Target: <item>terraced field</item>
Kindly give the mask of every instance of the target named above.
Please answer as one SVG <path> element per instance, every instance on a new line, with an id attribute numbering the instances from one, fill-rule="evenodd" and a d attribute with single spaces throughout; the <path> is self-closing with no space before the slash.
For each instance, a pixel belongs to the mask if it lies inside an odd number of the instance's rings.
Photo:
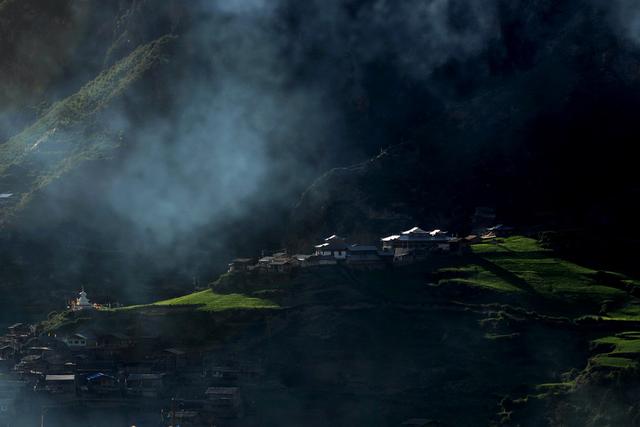
<path id="1" fill-rule="evenodd" d="M 219 311 L 231 309 L 255 309 L 278 308 L 278 305 L 266 299 L 258 298 L 235 293 L 231 294 L 218 294 L 209 289 L 207 290 L 168 300 L 158 302 L 152 305 L 163 306 L 194 306 L 197 310 L 206 311 Z"/>
<path id="2" fill-rule="evenodd" d="M 553 306 L 572 307 L 571 314 L 580 315 L 601 315 L 609 319 L 621 319 L 636 320 L 640 319 L 640 301 L 633 296 L 633 288 L 638 286 L 637 281 L 616 273 L 597 271 L 557 257 L 552 251 L 544 248 L 534 239 L 518 236 L 472 245 L 474 257 L 466 264 L 459 266 L 444 268 L 439 271 L 449 276 L 442 284 L 453 283 L 486 289 L 501 293 L 519 294 L 527 298 L 529 302 L 537 302 Z"/>

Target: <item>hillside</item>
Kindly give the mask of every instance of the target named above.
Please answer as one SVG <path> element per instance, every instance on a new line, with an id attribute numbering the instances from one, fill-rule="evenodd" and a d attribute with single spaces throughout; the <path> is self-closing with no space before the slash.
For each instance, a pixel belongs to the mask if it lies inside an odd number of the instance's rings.
<path id="1" fill-rule="evenodd" d="M 449 425 L 510 425 L 517 420 L 525 425 L 541 425 L 540 420 L 554 417 L 561 423 L 594 417 L 624 422 L 639 409 L 632 403 L 633 411 L 623 415 L 605 406 L 596 411 L 585 404 L 576 408 L 580 415 L 563 413 L 561 407 L 598 389 L 626 390 L 626 384 L 633 381 L 640 351 L 634 331 L 640 320 L 632 311 L 639 301 L 634 295 L 637 282 L 622 275 L 595 271 L 556 257 L 554 253 L 526 237 L 514 237 L 496 242 L 473 245 L 473 254 L 462 257 L 436 257 L 424 262 L 387 271 L 364 272 L 338 267 L 317 267 L 293 275 L 242 277 L 242 273 L 224 275 L 207 290 L 150 305 L 129 307 L 97 314 L 86 320 L 58 323 L 57 330 L 85 330 L 162 331 L 162 346 L 205 349 L 214 357 L 236 353 L 241 360 L 262 359 L 266 377 L 258 388 L 247 387 L 257 419 L 247 415 L 242 425 L 278 425 L 284 418 L 295 423 L 312 413 L 317 415 L 311 425 L 326 425 L 323 414 L 331 413 L 343 424 L 397 425 L 407 418 L 427 418 Z M 454 410 L 463 405 L 468 411 Z"/>
<path id="2" fill-rule="evenodd" d="M 96 425 L 143 425 L 180 401 L 182 416 L 191 416 L 190 405 L 203 401 L 207 387 L 240 386 L 244 418 L 214 421 L 223 426 L 405 425 L 407 420 L 432 426 L 640 426 L 640 264 L 634 261 L 640 237 L 635 147 L 640 129 L 640 3 L 629 0 L 305 0 L 0 0 L 0 329 L 12 326 L 0 340 L 0 427 L 27 413 L 26 427 L 44 422 L 47 401 L 57 403 L 61 425 L 88 423 L 77 415 L 88 409 Z M 89 397 L 88 370 L 110 386 L 109 399 Z M 419 225 L 418 229 L 384 241 L 401 251 L 378 253 L 380 238 Z M 154 399 L 143 396 L 149 377 L 164 383 Z M 486 236 L 497 223 L 519 235 L 491 239 Z M 99 305 L 69 303 L 81 288 Z M 46 375 L 64 373 L 76 376 L 52 387 Z M 213 390 L 227 405 L 238 390 Z M 138 389 L 127 384 L 133 371 L 142 373 Z M 103 416 L 112 406 L 121 409 L 115 421 Z M 69 395 L 58 401 L 57 386 L 69 386 Z M 30 380 L 4 386 L 16 374 Z"/>
<path id="3" fill-rule="evenodd" d="M 149 44 L 141 46 L 129 55 L 102 73 L 71 96 L 55 104 L 39 119 L 32 125 L 0 146 L 0 174 L 4 191 L 13 194 L 1 211 L 0 223 L 5 223 L 27 206 L 33 197 L 57 181 L 66 178 L 69 173 L 89 162 L 114 158 L 118 147 L 123 143 L 124 130 L 113 126 L 114 107 L 125 100 L 127 91 L 131 92 L 133 86 L 144 78 L 148 78 L 152 70 L 167 60 L 167 50 L 172 38 L 164 37 Z"/>
<path id="4" fill-rule="evenodd" d="M 100 289 L 104 297 L 129 303 L 173 296 L 213 279 L 232 257 L 285 247 L 306 249 L 320 237 L 338 232 L 363 241 L 415 223 L 463 234 L 469 231 L 469 218 L 477 206 L 494 206 L 501 222 L 552 229 L 572 228 L 624 236 L 623 248 L 635 237 L 634 214 L 622 203 L 635 197 L 632 156 L 621 155 L 637 134 L 636 107 L 640 88 L 633 72 L 638 66 L 637 46 L 602 16 L 612 13 L 606 6 L 570 0 L 557 4 L 544 1 L 498 2 L 468 18 L 483 24 L 469 32 L 452 25 L 447 34 L 460 36 L 441 39 L 428 32 L 441 15 L 415 14 L 416 25 L 402 26 L 412 6 L 376 8 L 372 1 L 343 2 L 332 7 L 283 0 L 275 9 L 262 2 L 246 9 L 203 2 L 128 0 L 107 5 L 94 1 L 3 1 L 0 10 L 0 47 L 5 52 L 0 67 L 0 94 L 8 94 L 0 107 L 0 195 L 0 238 L 5 288 L 47 288 L 33 313 L 55 309 L 63 295 L 51 295 L 49 287 L 73 294 L 83 283 Z M 461 40 L 471 40 L 474 48 L 467 52 Z M 373 43 L 380 36 L 394 41 Z"/>

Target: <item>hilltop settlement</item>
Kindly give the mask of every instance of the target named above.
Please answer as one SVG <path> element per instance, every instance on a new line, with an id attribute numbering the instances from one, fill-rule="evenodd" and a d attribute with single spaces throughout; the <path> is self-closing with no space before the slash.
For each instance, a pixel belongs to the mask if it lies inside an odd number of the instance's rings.
<path id="1" fill-rule="evenodd" d="M 422 260 L 433 254 L 463 254 L 468 252 L 470 244 L 483 239 L 495 238 L 498 234 L 502 236 L 509 228 L 500 225 L 484 229 L 481 235 L 471 235 L 464 237 L 457 237 L 439 229 L 426 231 L 417 226 L 405 231 L 381 238 L 378 245 L 367 245 L 356 243 L 350 243 L 344 238 L 334 234 L 315 246 L 312 254 L 288 254 L 285 250 L 276 252 L 271 255 L 254 258 L 239 258 L 232 261 L 229 265 L 229 272 L 288 272 L 298 268 L 305 268 L 332 265 L 343 265 L 354 268 L 374 269 L 392 265 L 404 265 Z"/>
<path id="2" fill-rule="evenodd" d="M 57 315 L 71 323 L 69 328 L 47 329 L 45 322 L 35 325 L 13 324 L 0 339 L 0 427 L 13 425 L 16 416 L 34 417 L 44 425 L 55 425 L 56 414 L 67 416 L 70 409 L 80 417 L 89 417 L 89 412 L 118 407 L 119 422 L 161 426 L 237 425 L 247 407 L 247 389 L 254 387 L 262 373 L 261 361 L 245 356 L 241 359 L 223 349 L 176 348 L 174 342 L 159 334 L 159 328 L 146 329 L 138 324 L 98 326 L 82 326 L 83 319 L 98 319 L 100 314 L 108 315 L 115 312 L 113 307 L 93 303 L 83 288 L 76 298 L 69 302 L 66 311 Z M 337 266 L 368 270 L 407 265 L 432 256 L 454 256 L 466 253 L 474 241 L 494 238 L 503 227 L 486 229 L 480 237 L 473 235 L 461 238 L 440 230 L 425 231 L 417 226 L 408 230 L 381 238 L 378 245 L 365 245 L 350 242 L 335 234 L 314 246 L 313 253 L 289 255 L 286 250 L 257 258 L 235 259 L 229 265 L 229 274 L 236 275 L 250 272 L 267 275 L 285 273 L 316 267 Z M 151 310 L 149 318 L 161 318 L 169 307 L 158 307 Z M 136 313 L 125 309 L 117 313 Z"/>
<path id="3" fill-rule="evenodd" d="M 217 352 L 196 351 L 170 347 L 157 331 L 146 332 L 114 327 L 102 328 L 85 328 L 78 332 L 46 332 L 42 326 L 18 323 L 8 327 L 6 334 L 0 337 L 0 426 L 45 425 L 58 425 L 71 414 L 87 421 L 87 425 L 142 425 L 165 426 L 225 425 L 242 416 L 243 405 L 240 385 L 253 381 L 260 376 L 259 360 L 254 364 L 244 360 L 241 364 L 234 355 Z M 83 289 L 69 310 L 74 319 L 108 310 L 91 302 Z M 108 415 L 110 408 L 117 411 L 117 420 L 103 416 L 106 410 Z M 96 424 L 95 420 L 101 418 L 105 421 Z"/>

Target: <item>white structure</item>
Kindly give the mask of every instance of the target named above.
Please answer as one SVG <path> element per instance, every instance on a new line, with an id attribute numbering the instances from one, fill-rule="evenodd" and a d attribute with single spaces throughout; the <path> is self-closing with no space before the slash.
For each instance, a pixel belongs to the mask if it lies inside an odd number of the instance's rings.
<path id="1" fill-rule="evenodd" d="M 338 260 L 345 260 L 347 257 L 347 252 L 348 246 L 345 241 L 345 239 L 336 235 L 333 235 L 325 239 L 325 243 L 320 244 L 315 246 L 315 255 L 325 257 L 332 257 Z"/>
<path id="2" fill-rule="evenodd" d="M 84 290 L 84 287 L 80 293 L 79 292 L 79 297 L 74 301 L 72 303 L 71 307 L 72 311 L 78 311 L 85 310 L 94 309 L 94 307 L 91 303 L 87 296 L 87 294 Z"/>
<path id="3" fill-rule="evenodd" d="M 87 336 L 80 334 L 75 334 L 62 338 L 62 341 L 71 348 L 84 348 L 88 346 L 88 340 Z"/>
<path id="4" fill-rule="evenodd" d="M 436 247 L 440 249 L 446 250 L 449 244 L 453 239 L 448 233 L 438 229 L 431 231 L 426 231 L 418 227 L 414 227 L 411 229 L 403 232 L 399 235 L 393 235 L 381 239 L 384 250 L 391 250 L 399 248 L 406 249 L 421 248 Z"/>

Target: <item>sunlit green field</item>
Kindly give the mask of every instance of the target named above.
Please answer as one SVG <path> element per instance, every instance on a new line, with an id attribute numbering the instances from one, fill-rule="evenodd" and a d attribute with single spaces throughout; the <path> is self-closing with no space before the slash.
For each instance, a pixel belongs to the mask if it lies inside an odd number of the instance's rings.
<path id="1" fill-rule="evenodd" d="M 157 306 L 179 306 L 192 305 L 199 310 L 206 311 L 220 311 L 230 309 L 250 309 L 277 308 L 278 306 L 269 300 L 247 296 L 240 294 L 219 294 L 215 293 L 210 289 L 176 298 L 158 302 L 153 304 Z"/>
<path id="2" fill-rule="evenodd" d="M 534 239 L 517 236 L 508 238 L 473 245 L 472 249 L 477 258 L 472 264 L 457 268 L 460 277 L 448 279 L 457 283 L 480 287 L 500 292 L 525 293 L 543 298 L 571 303 L 589 302 L 595 304 L 607 301 L 623 301 L 627 296 L 626 291 L 599 282 L 596 277 L 596 271 L 556 257 L 550 250 L 541 247 Z"/>

